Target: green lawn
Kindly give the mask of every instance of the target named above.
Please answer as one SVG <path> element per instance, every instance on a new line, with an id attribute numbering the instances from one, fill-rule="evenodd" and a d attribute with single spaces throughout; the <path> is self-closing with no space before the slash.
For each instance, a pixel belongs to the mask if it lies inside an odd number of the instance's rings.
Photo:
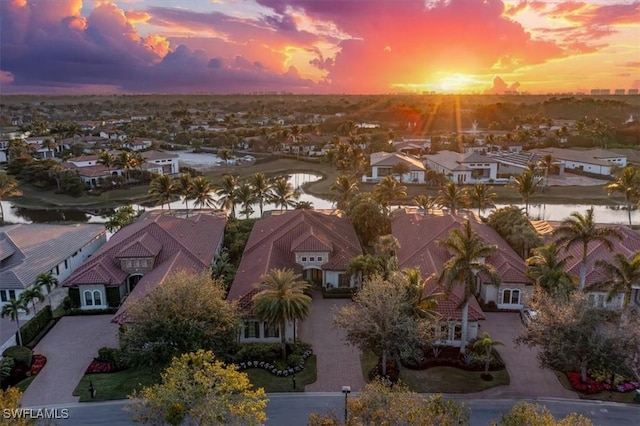
<path id="1" fill-rule="evenodd" d="M 263 388 L 267 393 L 280 392 L 293 392 L 293 385 L 292 376 L 284 377 L 278 377 L 263 369 L 259 368 L 252 368 L 243 370 L 248 375 L 251 382 L 256 388 Z M 317 360 L 314 354 L 306 360 L 304 369 L 295 375 L 296 379 L 296 391 L 300 392 L 304 391 L 304 386 L 315 382 L 317 378 Z"/>
<path id="2" fill-rule="evenodd" d="M 74 391 L 73 396 L 80 396 L 80 402 L 86 402 L 107 400 L 126 399 L 134 390 L 138 390 L 143 387 L 159 383 L 160 379 L 160 373 L 164 368 L 147 368 L 133 368 L 113 373 L 85 374 Z M 90 381 L 96 391 L 96 398 L 92 399 L 89 393 Z"/>

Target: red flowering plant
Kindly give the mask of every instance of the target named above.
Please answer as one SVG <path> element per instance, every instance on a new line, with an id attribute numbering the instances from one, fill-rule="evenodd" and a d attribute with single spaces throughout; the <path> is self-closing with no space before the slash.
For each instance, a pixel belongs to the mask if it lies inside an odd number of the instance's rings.
<path id="1" fill-rule="evenodd" d="M 99 358 L 95 358 L 88 367 L 85 374 L 102 373 L 110 373 L 113 369 L 111 362 L 98 359 Z"/>
<path id="2" fill-rule="evenodd" d="M 30 370 L 25 374 L 28 376 L 34 376 L 38 374 L 46 364 L 47 360 L 45 356 L 40 354 L 34 354 L 33 357 L 33 361 Z"/>

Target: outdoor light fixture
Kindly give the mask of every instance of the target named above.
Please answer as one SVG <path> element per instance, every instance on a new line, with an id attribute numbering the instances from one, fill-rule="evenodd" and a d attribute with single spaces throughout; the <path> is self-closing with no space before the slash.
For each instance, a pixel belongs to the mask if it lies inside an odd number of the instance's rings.
<path id="1" fill-rule="evenodd" d="M 347 423 L 348 411 L 347 407 L 347 403 L 348 395 L 351 391 L 351 390 L 350 386 L 342 386 L 342 394 L 343 392 L 345 396 L 344 415 L 344 420 L 345 426 Z"/>

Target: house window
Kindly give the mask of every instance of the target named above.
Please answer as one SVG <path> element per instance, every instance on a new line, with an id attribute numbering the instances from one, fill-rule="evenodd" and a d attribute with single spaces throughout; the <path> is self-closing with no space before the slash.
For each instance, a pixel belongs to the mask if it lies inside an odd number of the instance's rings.
<path id="1" fill-rule="evenodd" d="M 322 256 L 318 256 L 317 260 L 318 262 L 322 262 L 323 261 L 323 257 Z"/>
<path id="2" fill-rule="evenodd" d="M 264 322 L 264 337 L 267 338 L 276 338 L 280 337 L 279 334 L 279 329 L 278 325 L 272 325 L 268 323 Z"/>
<path id="3" fill-rule="evenodd" d="M 341 287 L 348 287 L 350 286 L 350 282 L 349 277 L 347 274 L 339 274 L 338 286 Z"/>
<path id="4" fill-rule="evenodd" d="M 101 306 L 102 304 L 101 298 L 102 294 L 100 291 L 96 290 L 92 292 L 94 293 L 93 294 L 94 304 L 97 306 Z"/>
<path id="5" fill-rule="evenodd" d="M 315 257 L 313 256 L 312 255 L 309 259 L 310 262 L 314 262 L 315 261 Z"/>
<path id="6" fill-rule="evenodd" d="M 590 293 L 588 297 L 589 301 L 592 305 L 596 307 L 601 308 L 605 307 L 605 295 L 603 294 L 598 294 Z"/>
<path id="7" fill-rule="evenodd" d="M 85 303 L 86 306 L 93 306 L 93 297 L 92 292 L 87 290 L 88 291 L 84 291 L 84 295 Z"/>
<path id="8" fill-rule="evenodd" d="M 461 324 L 455 324 L 454 327 L 454 333 L 453 340 L 457 341 L 461 341 L 462 339 L 462 328 Z"/>
<path id="9" fill-rule="evenodd" d="M 133 264 L 135 268 L 139 268 L 140 267 L 140 263 L 139 260 L 134 260 L 134 263 Z"/>
<path id="10" fill-rule="evenodd" d="M 125 261 L 125 264 L 127 268 L 131 268 L 132 264 L 130 260 L 126 260 L 128 261 Z"/>
<path id="11" fill-rule="evenodd" d="M 244 324 L 244 337 L 247 338 L 259 338 L 259 323 L 256 321 L 245 321 Z"/>
<path id="12" fill-rule="evenodd" d="M 521 293 L 520 290 L 516 289 L 504 289 L 503 292 L 502 299 L 502 303 L 505 304 L 519 304 L 520 302 L 520 297 Z"/>
<path id="13" fill-rule="evenodd" d="M 140 261 L 140 266 L 143 267 L 147 267 L 147 263 L 146 259 L 144 259 Z"/>
<path id="14" fill-rule="evenodd" d="M 12 299 L 15 299 L 16 297 L 15 290 L 1 290 L 0 293 L 0 298 L 2 302 L 6 302 Z"/>
<path id="15" fill-rule="evenodd" d="M 68 260 L 65 259 L 64 261 L 64 265 L 65 269 L 68 269 Z"/>
<path id="16" fill-rule="evenodd" d="M 301 261 L 304 262 L 308 261 L 307 260 L 307 258 L 308 257 L 305 256 L 301 257 Z"/>

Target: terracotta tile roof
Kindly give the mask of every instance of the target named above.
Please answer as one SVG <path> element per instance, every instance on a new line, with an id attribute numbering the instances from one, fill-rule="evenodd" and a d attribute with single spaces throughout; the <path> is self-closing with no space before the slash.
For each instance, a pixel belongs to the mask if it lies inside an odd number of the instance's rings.
<path id="1" fill-rule="evenodd" d="M 156 256 L 162 248 L 162 244 L 149 234 L 145 234 L 140 239 L 133 241 L 128 245 L 124 247 L 121 251 L 117 253 L 116 257 L 119 258 L 150 257 Z"/>
<path id="2" fill-rule="evenodd" d="M 237 299 L 241 301 L 249 294 L 260 280 L 261 275 L 274 268 L 292 268 L 298 273 L 302 273 L 302 267 L 295 262 L 295 255 L 292 247 L 315 248 L 325 251 L 330 247 L 329 262 L 334 270 L 345 270 L 347 261 L 363 253 L 352 224 L 345 218 L 323 212 L 310 210 L 296 210 L 258 220 L 255 224 L 247 243 L 236 275 L 228 294 L 228 300 Z"/>
<path id="3" fill-rule="evenodd" d="M 462 307 L 463 295 L 461 287 L 456 287 L 449 295 L 438 300 L 438 306 L 436 311 L 441 315 L 441 320 L 462 321 Z M 468 320 L 484 320 L 485 316 L 475 296 L 471 296 L 469 300 Z M 438 285 L 435 279 L 428 279 L 424 294 L 428 296 L 439 293 L 444 294 L 444 289 Z"/>

